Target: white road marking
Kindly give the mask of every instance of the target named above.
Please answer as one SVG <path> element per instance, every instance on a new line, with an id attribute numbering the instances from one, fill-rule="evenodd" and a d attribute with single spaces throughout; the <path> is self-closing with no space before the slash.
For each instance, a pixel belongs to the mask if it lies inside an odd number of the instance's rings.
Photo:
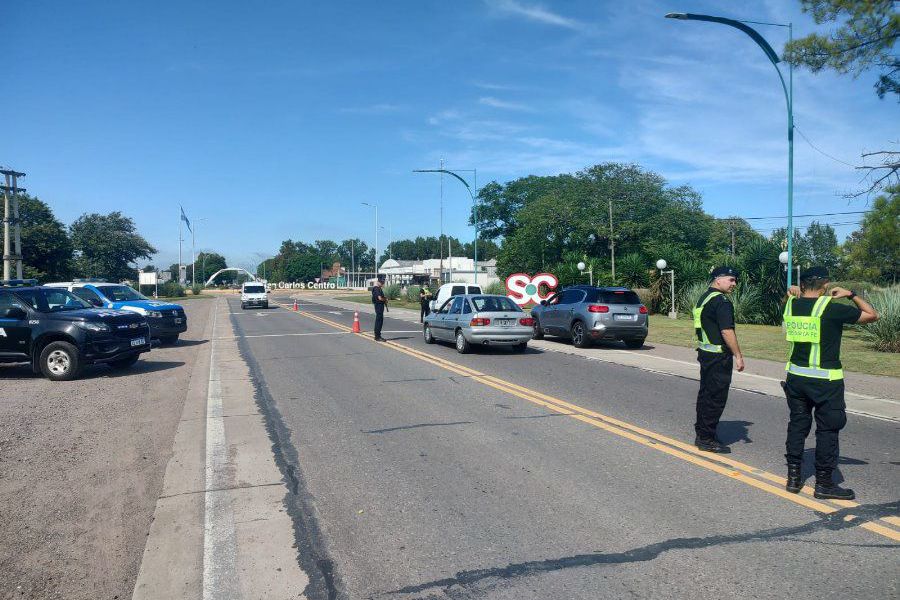
<path id="1" fill-rule="evenodd" d="M 221 391 L 217 360 L 216 337 L 211 340 L 206 423 L 205 499 L 203 569 L 203 599 L 208 600 L 237 599 L 241 595 L 237 578 L 235 529 L 228 493 L 220 490 L 228 487 L 227 474 L 227 447 L 225 438 Z M 218 304 L 213 313 L 213 335 L 215 335 L 218 310 Z"/>

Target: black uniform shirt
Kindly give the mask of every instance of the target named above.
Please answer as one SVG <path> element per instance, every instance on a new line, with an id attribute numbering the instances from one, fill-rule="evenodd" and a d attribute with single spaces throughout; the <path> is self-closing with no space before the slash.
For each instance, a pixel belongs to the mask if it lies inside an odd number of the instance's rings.
<path id="1" fill-rule="evenodd" d="M 379 298 L 385 297 L 384 296 L 383 288 L 380 286 L 374 286 L 372 289 L 372 303 L 377 305 L 378 304 L 384 304 L 384 301 Z"/>
<path id="2" fill-rule="evenodd" d="M 721 334 L 721 330 L 728 329 L 734 329 L 735 325 L 734 318 L 734 306 L 725 294 L 720 294 L 712 299 L 705 305 L 701 314 L 701 321 L 703 329 L 706 333 L 711 344 L 722 346 L 724 352 L 730 353 Z M 710 294 L 718 291 L 710 287 L 700 298 L 696 305 L 701 304 Z M 697 332 L 698 340 L 702 341 L 699 332 Z"/>
<path id="3" fill-rule="evenodd" d="M 425 289 L 421 289 L 419 293 L 420 299 L 420 304 L 423 306 L 427 306 L 430 300 L 431 299 L 427 296 L 430 294 L 430 291 L 426 291 Z"/>
<path id="4" fill-rule="evenodd" d="M 822 314 L 821 322 L 820 347 L 820 369 L 841 369 L 840 348 L 844 323 L 855 323 L 859 320 L 862 311 L 857 307 L 835 302 L 831 300 Z M 805 366 L 809 364 L 810 343 L 798 343 L 794 344 L 793 351 L 789 361 L 799 366 Z M 791 313 L 795 316 L 810 316 L 817 298 L 794 298 Z"/>

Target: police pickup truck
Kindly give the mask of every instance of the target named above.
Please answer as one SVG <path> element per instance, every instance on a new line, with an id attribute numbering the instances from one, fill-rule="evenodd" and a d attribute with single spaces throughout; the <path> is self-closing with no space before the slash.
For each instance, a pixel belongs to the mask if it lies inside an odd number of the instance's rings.
<path id="1" fill-rule="evenodd" d="M 140 354 L 150 350 L 150 332 L 146 320 L 135 312 L 93 308 L 90 304 L 67 291 L 59 288 L 38 287 L 35 280 L 0 281 L 0 363 L 31 363 L 34 373 L 42 373 L 51 380 L 62 381 L 76 378 L 84 365 L 104 363 L 115 369 L 128 368 L 136 363 Z"/>
<path id="2" fill-rule="evenodd" d="M 103 280 L 77 280 L 72 282 L 48 283 L 45 287 L 64 288 L 93 306 L 134 312 L 146 318 L 151 330 L 151 338 L 160 340 L 162 344 L 173 344 L 177 342 L 179 334 L 187 330 L 187 321 L 183 307 L 179 305 L 150 299 L 128 286 L 120 284 L 109 283 Z"/>

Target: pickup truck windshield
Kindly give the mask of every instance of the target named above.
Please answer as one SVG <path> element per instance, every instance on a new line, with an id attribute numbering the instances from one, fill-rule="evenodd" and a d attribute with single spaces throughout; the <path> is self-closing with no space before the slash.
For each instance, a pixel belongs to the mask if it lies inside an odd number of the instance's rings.
<path id="1" fill-rule="evenodd" d="M 261 294 L 266 293 L 264 286 L 246 286 L 244 289 L 244 293 L 251 294 Z"/>
<path id="2" fill-rule="evenodd" d="M 57 312 L 69 310 L 79 310 L 92 307 L 91 305 L 65 290 L 59 289 L 45 288 L 47 289 L 33 289 L 14 292 L 17 297 L 28 305 L 34 310 L 44 313 Z"/>
<path id="3" fill-rule="evenodd" d="M 148 300 L 148 298 L 130 287 L 121 285 L 116 285 L 114 286 L 103 286 L 98 288 L 102 294 L 112 302 L 132 301 L 143 300 Z"/>

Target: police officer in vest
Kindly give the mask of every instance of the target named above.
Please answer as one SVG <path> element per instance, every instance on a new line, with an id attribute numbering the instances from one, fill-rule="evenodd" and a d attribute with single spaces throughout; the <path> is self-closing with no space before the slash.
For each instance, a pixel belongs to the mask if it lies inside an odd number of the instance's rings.
<path id="1" fill-rule="evenodd" d="M 387 303 L 387 299 L 384 292 L 383 287 L 385 280 L 385 274 L 378 274 L 376 282 L 372 289 L 372 301 L 375 311 L 374 340 L 381 342 L 386 341 L 381 335 L 384 317 L 384 313 Z"/>
<path id="2" fill-rule="evenodd" d="M 833 482 L 832 475 L 839 458 L 839 432 L 846 424 L 843 375 L 839 352 L 844 323 L 872 323 L 880 317 L 872 306 L 852 291 L 836 287 L 826 293 L 829 276 L 825 267 L 813 267 L 800 274 L 800 287 L 791 287 L 784 309 L 784 321 L 786 336 L 791 345 L 786 380 L 783 384 L 790 413 L 786 445 L 786 456 L 788 467 L 786 490 L 796 494 L 802 489 L 801 464 L 805 440 L 809 433 L 814 415 L 816 423 L 816 446 L 815 459 L 816 481 L 814 496 L 821 499 L 854 499 L 854 490 L 841 488 Z M 849 298 L 855 306 L 834 302 L 840 298 Z"/>
<path id="3" fill-rule="evenodd" d="M 716 432 L 719 421 L 724 411 L 734 368 L 744 371 L 744 362 L 735 331 L 734 308 L 727 295 L 731 293 L 737 285 L 738 273 L 733 267 L 723 266 L 712 270 L 710 287 L 699 299 L 693 311 L 694 325 L 698 342 L 698 361 L 700 365 L 700 387 L 697 398 L 695 431 L 696 435 L 695 444 L 700 450 L 717 453 L 729 453 L 730 449 L 717 439 Z"/>

